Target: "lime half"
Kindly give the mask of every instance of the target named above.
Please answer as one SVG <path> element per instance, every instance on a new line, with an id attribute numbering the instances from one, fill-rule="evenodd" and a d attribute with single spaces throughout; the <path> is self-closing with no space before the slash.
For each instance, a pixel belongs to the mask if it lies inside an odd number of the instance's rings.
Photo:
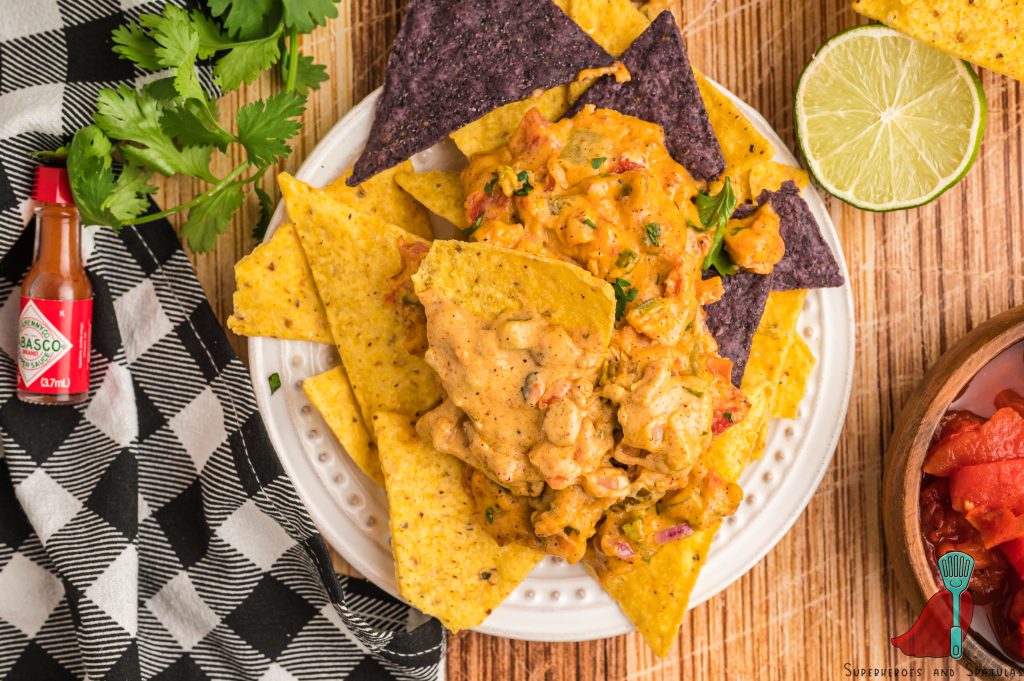
<path id="1" fill-rule="evenodd" d="M 936 198 L 965 175 L 977 157 L 986 122 L 987 106 L 980 80 L 969 64 L 884 26 L 873 25 L 851 29 L 834 36 L 817 52 L 802 74 L 795 97 L 795 118 L 798 140 L 812 175 L 825 190 L 846 202 L 865 210 L 886 211 L 920 206 Z"/>

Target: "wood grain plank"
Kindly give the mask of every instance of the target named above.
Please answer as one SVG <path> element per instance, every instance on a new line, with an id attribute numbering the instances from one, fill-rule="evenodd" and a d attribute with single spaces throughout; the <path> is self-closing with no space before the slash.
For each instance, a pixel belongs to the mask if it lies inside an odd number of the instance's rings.
<path id="1" fill-rule="evenodd" d="M 555 679 L 657 681 L 676 679 L 828 679 L 847 676 L 847 668 L 948 669 L 949 662 L 908 659 L 889 645 L 888 638 L 908 628 L 914 615 L 897 591 L 881 532 L 881 482 L 885 447 L 897 413 L 926 369 L 958 337 L 987 318 L 1024 301 L 1024 202 L 1022 191 L 1021 83 L 985 72 L 983 79 L 990 106 L 989 126 L 979 160 L 966 179 L 928 207 L 892 214 L 866 214 L 834 200 L 827 201 L 850 267 L 858 333 L 854 390 L 842 440 L 820 489 L 785 539 L 763 560 L 724 593 L 688 613 L 676 648 L 666 659 L 653 658 L 637 635 L 580 644 L 525 643 L 466 633 L 451 637 L 448 677 L 454 681 L 485 679 L 528 681 Z M 793 146 L 792 94 L 804 64 L 829 35 L 861 22 L 845 0 L 681 0 L 673 8 L 685 29 L 693 62 L 762 112 L 788 145 Z M 330 69 L 331 81 L 312 96 L 304 130 L 284 168 L 292 170 L 343 113 L 382 82 L 387 53 L 404 9 L 398 0 L 345 0 L 338 20 L 308 37 L 305 47 Z M 230 314 L 234 262 L 251 249 L 256 207 L 251 201 L 213 253 L 192 259 L 220 320 Z M 224 111 L 268 94 L 276 84 L 265 78 L 233 94 L 224 104 Z M 166 204 L 197 191 L 191 183 L 167 183 L 160 198 Z M 232 337 L 232 345 L 245 357 L 244 341 Z"/>

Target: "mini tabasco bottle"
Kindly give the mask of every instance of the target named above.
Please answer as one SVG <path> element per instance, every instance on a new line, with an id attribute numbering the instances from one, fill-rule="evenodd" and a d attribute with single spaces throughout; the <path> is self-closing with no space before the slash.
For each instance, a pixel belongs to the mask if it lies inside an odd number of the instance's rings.
<path id="1" fill-rule="evenodd" d="M 19 324 L 18 373 L 17 397 L 26 402 L 41 404 L 76 404 L 86 401 L 88 394 L 93 291 L 83 265 L 81 253 L 81 226 L 65 168 L 37 167 L 33 198 L 39 204 L 35 210 L 35 258 L 22 285 Z"/>

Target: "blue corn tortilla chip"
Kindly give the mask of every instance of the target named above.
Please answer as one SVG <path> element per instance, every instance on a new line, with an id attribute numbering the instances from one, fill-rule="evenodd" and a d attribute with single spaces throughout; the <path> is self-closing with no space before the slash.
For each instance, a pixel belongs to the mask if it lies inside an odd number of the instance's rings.
<path id="1" fill-rule="evenodd" d="M 763 191 L 756 202 L 738 206 L 733 215 L 734 219 L 748 217 L 767 201 L 780 218 L 780 230 L 786 249 L 785 255 L 769 275 L 742 272 L 723 278 L 723 295 L 719 300 L 705 307 L 708 326 L 719 345 L 719 353 L 733 362 L 732 381 L 736 387 L 740 385 L 751 348 L 754 334 L 760 322 L 770 291 L 841 287 L 844 281 L 840 266 L 821 233 L 820 228 L 794 182 L 786 182 L 776 191 Z M 705 279 L 718 274 L 711 269 L 703 274 Z"/>
<path id="2" fill-rule="evenodd" d="M 615 60 L 550 0 L 409 0 L 406 15 L 389 57 L 384 86 L 367 144 L 347 182 L 351 187 L 429 147 L 446 136 L 499 106 L 528 97 L 534 92 L 574 81 L 582 69 L 610 66 Z"/>
<path id="3" fill-rule="evenodd" d="M 566 116 L 573 116 L 588 104 L 616 111 L 658 124 L 664 128 L 667 148 L 674 159 L 684 166 L 695 179 L 704 180 L 716 178 L 725 170 L 725 162 L 720 145 L 714 133 L 691 67 L 685 45 L 671 12 L 664 10 L 619 58 L 632 75 L 628 82 L 616 83 L 613 76 L 605 76 L 592 85 L 575 103 Z"/>
<path id="4" fill-rule="evenodd" d="M 770 202 L 772 209 L 780 216 L 780 233 L 785 244 L 785 255 L 772 271 L 772 290 L 790 290 L 839 287 L 845 283 L 840 266 L 821 233 L 821 229 L 803 198 L 797 185 L 791 181 L 787 181 L 776 191 L 764 191 L 758 199 L 758 203 Z"/>
<path id="5" fill-rule="evenodd" d="M 740 385 L 751 348 L 754 334 L 760 322 L 772 285 L 772 275 L 761 275 L 750 272 L 740 272 L 731 276 L 723 277 L 723 296 L 717 301 L 705 306 L 707 326 L 719 345 L 719 354 L 733 362 L 731 378 L 734 385 Z M 713 269 L 704 272 L 704 279 L 718 275 Z"/>

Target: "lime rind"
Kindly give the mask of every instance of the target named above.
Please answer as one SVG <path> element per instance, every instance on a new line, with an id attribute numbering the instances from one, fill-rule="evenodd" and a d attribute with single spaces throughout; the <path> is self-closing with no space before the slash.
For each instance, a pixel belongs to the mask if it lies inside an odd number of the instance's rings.
<path id="1" fill-rule="evenodd" d="M 839 199 L 861 209 L 880 212 L 912 208 L 931 202 L 962 179 L 977 159 L 987 120 L 987 104 L 980 78 L 970 65 L 884 26 L 870 25 L 848 29 L 830 38 L 816 53 L 801 75 L 795 97 L 794 115 L 797 138 L 809 170 L 820 186 Z M 853 39 L 878 38 L 879 46 L 883 38 L 906 42 L 907 57 L 930 60 L 933 67 L 946 68 L 960 80 L 950 87 L 961 88 L 972 101 L 971 125 L 966 131 L 953 120 L 943 119 L 940 111 L 933 119 L 918 119 L 918 129 L 932 127 L 935 133 L 941 128 L 954 134 L 947 136 L 939 134 L 915 139 L 900 126 L 878 125 L 881 113 L 877 105 L 872 106 L 872 96 L 891 101 L 900 97 L 905 82 L 922 76 L 911 71 L 892 81 L 882 78 L 870 81 L 863 77 L 865 55 L 852 49 L 846 54 L 833 52 Z M 816 116 L 826 118 L 834 127 L 821 131 L 825 136 L 846 132 L 849 136 L 830 153 L 851 153 L 841 167 L 846 171 L 857 169 L 858 177 L 887 174 L 893 180 L 887 187 L 893 194 L 883 199 L 862 196 L 840 186 L 819 161 L 809 123 Z M 890 153 L 884 158 L 874 157 L 899 145 L 917 150 L 916 170 L 920 171 L 922 162 L 934 178 L 927 192 L 898 187 L 896 182 L 915 176 L 901 171 L 899 164 L 909 162 Z M 958 134 L 965 143 L 955 151 L 961 156 L 958 164 L 950 170 L 935 168 L 925 147 L 955 144 Z M 839 58 L 855 59 L 847 67 L 853 74 L 830 68 L 830 63 Z M 808 113 L 807 100 L 815 95 L 828 98 L 820 102 L 820 110 Z M 826 88 L 821 86 L 822 75 L 833 78 Z M 876 136 L 868 146 L 863 143 L 868 135 Z M 879 168 L 879 162 L 888 162 L 889 168 Z M 892 135 L 901 135 L 904 139 L 894 140 Z"/>

